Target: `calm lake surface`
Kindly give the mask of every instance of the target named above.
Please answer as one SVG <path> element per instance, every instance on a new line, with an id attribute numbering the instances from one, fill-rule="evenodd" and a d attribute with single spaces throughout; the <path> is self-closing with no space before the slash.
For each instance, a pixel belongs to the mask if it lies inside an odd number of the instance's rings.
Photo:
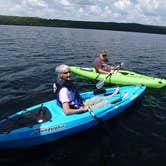
<path id="1" fill-rule="evenodd" d="M 6 26 L 0 25 L 0 119 L 10 114 L 31 106 L 54 98 L 52 91 L 52 84 L 56 77 L 54 70 L 57 65 L 63 63 L 85 67 L 91 67 L 94 59 L 102 47 L 108 50 L 108 57 L 112 63 L 119 62 L 124 62 L 123 68 L 156 77 L 166 78 L 166 35 L 125 32 L 108 31 L 104 30 L 73 29 L 46 27 L 7 26 Z M 76 134 L 54 142 L 36 147 L 27 149 L 0 150 L 0 166 L 14 165 L 51 166 L 59 165 L 100 166 L 144 166 L 148 164 L 155 165 L 165 165 L 166 161 L 166 88 L 160 89 L 146 89 L 145 93 L 125 112 L 108 121 L 108 125 L 112 136 L 106 135 L 102 128 L 99 126 L 84 132 Z M 73 80 L 78 86 L 80 92 L 95 89 L 95 82 L 83 79 L 73 75 Z"/>

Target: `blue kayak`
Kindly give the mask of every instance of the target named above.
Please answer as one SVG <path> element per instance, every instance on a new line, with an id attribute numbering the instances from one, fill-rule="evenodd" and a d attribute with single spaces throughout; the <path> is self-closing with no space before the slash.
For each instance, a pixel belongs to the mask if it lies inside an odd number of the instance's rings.
<path id="1" fill-rule="evenodd" d="M 80 94 L 83 99 L 87 101 L 91 98 L 95 99 L 96 103 L 90 106 L 91 109 L 89 111 L 79 114 L 65 115 L 62 108 L 56 100 L 53 100 L 39 104 L 18 112 L 9 116 L 5 118 L 0 121 L 0 148 L 11 148 L 28 147 L 37 145 L 53 141 L 68 135 L 85 130 L 94 126 L 101 122 L 97 119 L 99 119 L 103 121 L 107 120 L 123 111 L 133 103 L 144 91 L 146 87 L 144 86 L 139 85 L 135 86 L 128 86 L 120 87 L 116 93 L 117 88 L 110 88 L 98 91 L 94 91 L 86 92 Z"/>

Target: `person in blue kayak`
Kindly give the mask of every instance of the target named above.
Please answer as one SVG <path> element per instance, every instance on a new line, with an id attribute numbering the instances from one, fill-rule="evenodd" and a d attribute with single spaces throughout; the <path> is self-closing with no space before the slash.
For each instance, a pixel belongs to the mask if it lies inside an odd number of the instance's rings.
<path id="1" fill-rule="evenodd" d="M 114 72 L 114 71 L 120 68 L 120 65 L 116 66 L 113 66 L 109 64 L 109 60 L 107 58 L 107 51 L 103 49 L 103 50 L 100 51 L 99 56 L 95 59 L 94 64 L 94 66 L 96 70 L 96 72 L 103 74 L 110 74 L 108 73 L 113 74 Z"/>
<path id="2" fill-rule="evenodd" d="M 71 75 L 70 68 L 68 65 L 62 64 L 58 66 L 57 66 L 55 70 L 58 74 L 58 76 L 56 82 L 56 89 L 55 93 L 57 101 L 61 104 L 65 114 L 67 115 L 75 113 L 79 113 L 84 112 L 88 110 L 88 107 L 84 105 L 82 100 L 76 88 L 73 84 L 71 80 Z"/>

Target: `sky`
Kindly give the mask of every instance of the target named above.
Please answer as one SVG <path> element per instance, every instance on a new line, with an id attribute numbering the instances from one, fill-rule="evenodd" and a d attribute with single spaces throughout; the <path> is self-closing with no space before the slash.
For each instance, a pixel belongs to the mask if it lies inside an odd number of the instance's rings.
<path id="1" fill-rule="evenodd" d="M 137 23 L 149 25 L 153 25 L 166 26 L 166 0 L 0 0 L 0 15 L 23 16 L 38 17 L 48 19 L 76 20 L 85 21 L 95 21 L 107 22 L 130 23 Z"/>

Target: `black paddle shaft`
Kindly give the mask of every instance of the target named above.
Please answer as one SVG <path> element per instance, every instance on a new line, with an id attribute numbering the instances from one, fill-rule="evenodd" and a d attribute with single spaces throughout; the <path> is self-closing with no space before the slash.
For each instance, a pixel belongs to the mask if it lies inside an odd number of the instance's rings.
<path id="1" fill-rule="evenodd" d="M 106 122 L 107 121 L 105 121 L 101 118 L 97 117 L 94 113 L 90 107 L 88 110 L 90 114 L 99 124 L 100 126 L 101 124 L 101 126 L 109 137 L 111 136 L 111 133 L 109 128 Z"/>

